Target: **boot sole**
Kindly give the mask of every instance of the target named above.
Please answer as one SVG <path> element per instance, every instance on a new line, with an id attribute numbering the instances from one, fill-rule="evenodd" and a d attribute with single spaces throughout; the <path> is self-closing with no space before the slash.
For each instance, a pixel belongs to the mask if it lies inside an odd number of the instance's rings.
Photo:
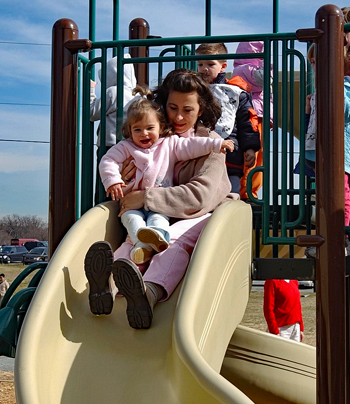
<path id="1" fill-rule="evenodd" d="M 152 310 L 148 301 L 142 276 L 136 265 L 132 262 L 126 259 L 119 259 L 113 263 L 113 275 L 115 283 L 119 291 L 123 294 L 127 301 L 127 311 L 126 311 L 129 324 L 132 328 L 139 329 L 147 329 L 151 326 L 153 315 Z"/>
<path id="2" fill-rule="evenodd" d="M 107 315 L 111 313 L 113 306 L 113 297 L 109 282 L 109 279 L 112 272 L 113 262 L 113 254 L 111 246 L 108 242 L 97 242 L 90 247 L 85 257 L 84 266 L 85 272 L 89 285 L 89 299 L 90 309 L 93 314 L 98 315 L 104 314 Z"/>

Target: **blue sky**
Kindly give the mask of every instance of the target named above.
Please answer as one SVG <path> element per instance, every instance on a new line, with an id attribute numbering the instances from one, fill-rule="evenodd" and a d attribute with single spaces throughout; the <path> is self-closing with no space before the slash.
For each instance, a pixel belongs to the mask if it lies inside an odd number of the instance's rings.
<path id="1" fill-rule="evenodd" d="M 29 2 L 14 0 L 1 0 L 0 9 L 2 20 L 0 27 L 0 79 L 1 83 L 0 104 L 0 216 L 15 214 L 24 215 L 37 215 L 46 221 L 48 217 L 49 184 L 50 98 L 51 50 L 52 25 L 60 18 L 70 18 L 78 24 L 80 38 L 88 38 L 88 0 L 33 0 Z M 151 34 L 165 37 L 203 35 L 205 31 L 205 0 L 139 0 L 135 2 L 120 0 L 120 39 L 128 38 L 128 25 L 134 18 L 141 17 L 148 21 Z M 272 31 L 272 0 L 248 0 L 235 2 L 231 0 L 212 0 L 212 35 L 224 35 L 254 33 L 267 33 Z M 288 0 L 279 2 L 279 32 L 292 32 L 300 28 L 314 27 L 315 13 L 326 2 L 315 0 Z M 112 40 L 112 0 L 97 0 L 96 40 Z"/>

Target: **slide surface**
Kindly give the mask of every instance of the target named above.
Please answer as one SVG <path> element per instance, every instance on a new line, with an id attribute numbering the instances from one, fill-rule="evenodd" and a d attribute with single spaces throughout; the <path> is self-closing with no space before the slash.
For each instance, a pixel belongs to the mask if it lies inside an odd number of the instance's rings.
<path id="1" fill-rule="evenodd" d="M 291 374 L 280 363 L 275 367 L 273 356 L 278 360 L 276 337 L 267 334 L 257 335 L 247 328 L 250 339 L 239 326 L 247 305 L 251 285 L 250 276 L 251 250 L 251 208 L 241 201 L 225 203 L 217 209 L 203 231 L 193 254 L 186 276 L 169 300 L 156 306 L 152 326 L 149 330 L 135 330 L 129 327 L 125 312 L 126 304 L 124 297 L 117 297 L 110 316 L 95 316 L 90 313 L 88 301 L 88 286 L 83 267 L 85 254 L 92 243 L 99 240 L 108 240 L 115 249 L 126 236 L 118 220 L 114 201 L 90 209 L 69 231 L 57 249 L 36 292 L 25 319 L 17 348 L 15 364 L 15 383 L 17 404 L 136 403 L 230 403 L 239 404 L 277 402 L 314 403 L 317 398 L 306 392 L 306 401 L 288 401 L 288 394 L 284 394 L 287 401 L 267 401 L 281 393 L 274 383 L 279 379 L 292 384 Z M 304 362 L 294 365 L 293 370 L 312 392 L 315 385 L 312 368 L 316 352 L 311 348 L 303 352 Z M 282 341 L 279 346 L 286 361 L 290 351 L 299 352 L 305 345 Z M 311 363 L 309 373 L 302 374 L 298 369 L 305 362 Z M 263 368 L 269 363 L 275 368 L 271 378 Z M 277 352 L 264 362 L 270 350 Z"/>

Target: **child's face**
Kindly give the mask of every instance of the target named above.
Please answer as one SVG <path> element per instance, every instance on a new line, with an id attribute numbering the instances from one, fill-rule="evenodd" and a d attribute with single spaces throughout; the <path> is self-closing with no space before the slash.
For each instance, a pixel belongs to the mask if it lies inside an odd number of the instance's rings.
<path id="1" fill-rule="evenodd" d="M 217 60 L 207 60 L 203 61 L 198 61 L 198 71 L 202 76 L 207 83 L 212 84 L 218 75 L 219 73 L 224 72 L 227 66 L 227 64 L 228 63 Z"/>
<path id="2" fill-rule="evenodd" d="M 181 134 L 187 131 L 193 127 L 196 123 L 198 118 L 201 114 L 198 98 L 197 92 L 184 93 L 171 90 L 169 94 L 166 106 L 166 111 L 169 123 L 171 124 L 176 134 Z"/>
<path id="3" fill-rule="evenodd" d="M 156 142 L 157 142 L 160 136 L 160 130 L 161 132 L 160 124 L 156 115 L 154 112 L 150 112 L 141 119 L 143 120 L 138 121 L 131 125 L 131 137 L 134 143 L 138 146 L 145 149 L 149 148 Z"/>

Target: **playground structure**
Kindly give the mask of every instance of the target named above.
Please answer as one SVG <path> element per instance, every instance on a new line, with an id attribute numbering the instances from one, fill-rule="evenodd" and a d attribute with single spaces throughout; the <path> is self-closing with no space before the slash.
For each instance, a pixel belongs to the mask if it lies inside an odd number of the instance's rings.
<path id="1" fill-rule="evenodd" d="M 25 319 L 16 353 L 16 386 L 18 403 L 109 401 L 112 397 L 120 402 L 143 402 L 138 395 L 147 390 L 150 380 L 133 390 L 134 382 L 147 372 L 155 374 L 152 401 L 167 402 L 288 403 L 327 403 L 346 403 L 346 377 L 348 350 L 342 342 L 349 339 L 346 332 L 344 235 L 334 230 L 344 227 L 343 157 L 343 120 L 340 98 L 342 91 L 343 20 L 336 6 L 325 6 L 316 13 L 316 29 L 300 30 L 296 33 L 259 35 L 211 37 L 207 26 L 207 37 L 134 39 L 132 47 L 173 46 L 173 56 L 123 58 L 124 48 L 131 46 L 130 41 L 97 42 L 79 39 L 77 26 L 70 20 L 58 20 L 53 29 L 53 58 L 50 226 L 50 245 L 52 257 Z M 242 229 L 252 222 L 250 207 L 241 201 L 218 209 L 201 237 L 193 256 L 179 298 L 180 286 L 167 304 L 158 306 L 155 315 L 160 319 L 149 331 L 138 333 L 122 325 L 124 305 L 119 301 L 110 320 L 92 318 L 88 312 L 86 281 L 83 275 L 83 257 L 92 242 L 105 239 L 117 246 L 124 234 L 115 228 L 116 214 L 109 203 L 92 208 L 94 154 L 88 114 L 88 86 L 93 65 L 98 61 L 102 67 L 101 93 L 105 93 L 105 74 L 103 70 L 107 60 L 107 49 L 114 49 L 118 57 L 118 71 L 122 72 L 124 64 L 175 62 L 177 68 L 183 63 L 193 63 L 200 58 L 193 54 L 194 45 L 203 42 L 238 42 L 243 40 L 264 40 L 264 53 L 256 56 L 265 58 L 265 97 L 269 98 L 269 65 L 273 62 L 275 78 L 279 71 L 278 50 L 282 46 L 282 107 L 281 134 L 274 128 L 271 145 L 268 119 L 264 119 L 264 168 L 264 186 L 262 199 L 255 201 L 258 207 L 254 215 L 260 222 L 261 229 L 255 239 L 271 245 L 273 259 L 266 261 L 259 257 L 260 243 L 255 245 L 254 276 L 264 278 L 267 267 L 277 263 L 282 269 L 280 277 L 291 278 L 314 275 L 314 261 L 293 259 L 295 245 L 315 245 L 319 248 L 316 262 L 317 298 L 317 385 L 315 381 L 316 356 L 314 349 L 239 327 L 248 300 L 251 280 L 251 232 L 233 235 L 224 223 L 243 220 Z M 293 202 L 296 194 L 302 202 L 312 194 L 305 186 L 302 163 L 299 187 L 296 191 L 291 171 L 294 161 L 287 158 L 294 146 L 293 90 L 294 86 L 293 59 L 298 58 L 300 65 L 300 90 L 298 96 L 300 111 L 304 111 L 305 89 L 305 64 L 302 54 L 293 47 L 295 39 L 316 41 L 318 46 L 316 86 L 318 101 L 317 121 L 323 123 L 318 127 L 317 174 L 317 213 L 316 235 L 311 235 L 311 227 L 306 227 L 305 235 L 294 236 L 297 229 L 307 216 L 308 205 Z M 83 73 L 83 111 L 82 118 L 83 138 L 81 178 L 81 204 L 77 209 L 77 178 L 62 173 L 62 160 L 68 173 L 78 171 L 77 146 L 78 119 L 77 96 L 79 63 Z M 139 359 L 160 335 L 166 336 L 159 341 L 162 347 L 152 368 L 160 373 L 141 366 Z M 96 371 L 86 372 L 92 362 L 100 372 L 105 371 L 109 376 L 104 379 L 103 400 L 94 382 Z M 101 57 L 84 60 L 77 52 L 89 49 L 101 49 Z M 291 261 L 279 259 L 278 245 L 290 245 Z M 14 305 L 23 311 L 24 297 L 13 303 L 9 295 L 2 307 Z M 116 382 L 113 371 L 126 387 L 113 391 L 107 387 Z M 207 295 L 206 282 L 217 282 L 211 297 Z M 305 129 L 300 118 L 298 132 L 303 146 Z M 220 263 L 216 262 L 209 251 L 222 250 Z M 278 106 L 278 80 L 274 80 L 273 96 Z M 195 273 L 201 271 L 202 285 L 194 286 Z M 126 341 L 132 341 L 132 350 L 121 351 L 116 348 L 127 345 Z M 274 151 L 271 166 L 275 168 L 270 185 L 270 150 Z M 217 239 L 229 239 L 229 244 L 217 245 Z M 294 385 L 300 385 L 304 388 L 299 397 Z M 118 89 L 123 88 L 122 75 L 118 75 Z M 265 102 L 264 116 L 269 116 L 269 103 Z M 229 54 L 222 57 L 233 59 L 242 55 Z M 279 121 L 278 108 L 274 109 L 275 122 Z M 279 140 L 282 148 L 282 159 L 278 157 Z M 304 148 L 300 146 L 300 159 L 304 160 Z M 109 337 L 102 339 L 101 326 Z M 118 90 L 118 100 L 122 100 L 123 92 Z M 282 174 L 280 178 L 275 167 L 280 167 Z M 26 294 L 31 297 L 34 292 L 31 288 Z M 83 368 L 85 378 L 79 382 Z M 275 272 L 271 271 L 270 277 L 278 277 Z M 330 183 L 333 197 L 330 201 Z"/>

